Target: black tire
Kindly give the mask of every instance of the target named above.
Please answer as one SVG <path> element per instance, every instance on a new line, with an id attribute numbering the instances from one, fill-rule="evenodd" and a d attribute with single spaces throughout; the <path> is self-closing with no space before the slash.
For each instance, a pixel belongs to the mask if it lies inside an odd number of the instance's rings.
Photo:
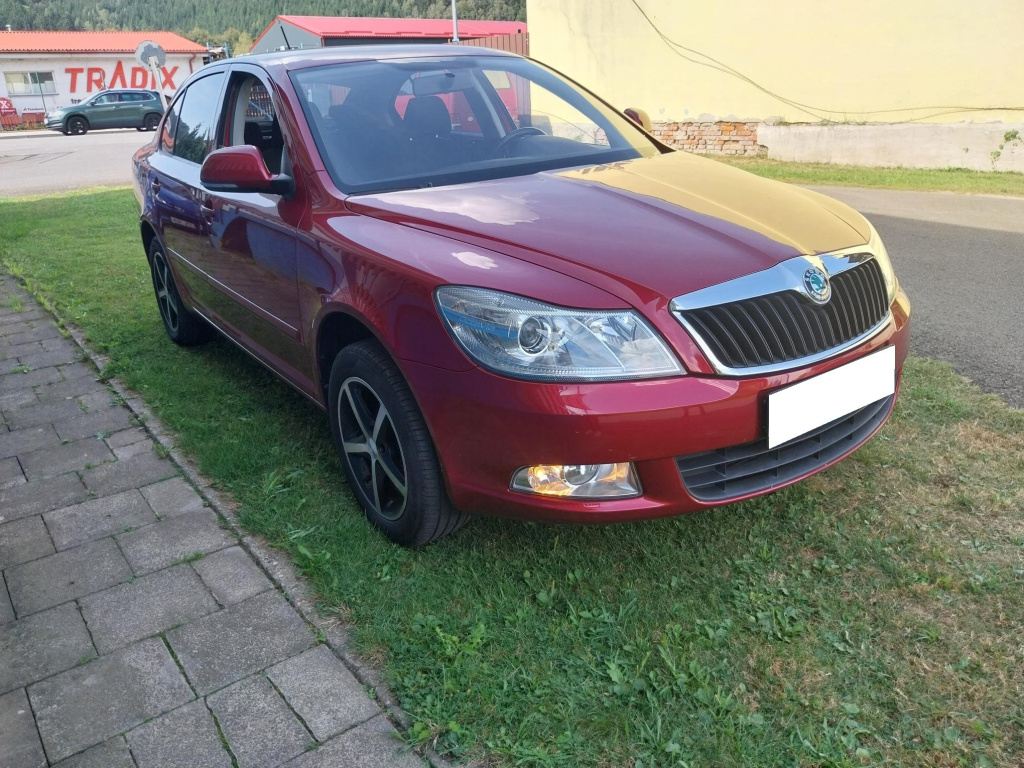
<path id="1" fill-rule="evenodd" d="M 146 128 L 142 127 L 136 127 L 136 130 L 139 132 L 143 132 L 147 130 Z"/>
<path id="2" fill-rule="evenodd" d="M 351 488 L 370 522 L 392 541 L 406 547 L 422 546 L 455 532 L 468 521 L 469 516 L 454 509 L 448 499 L 435 449 L 421 413 L 403 376 L 388 354 L 376 341 L 366 340 L 345 347 L 336 357 L 331 370 L 328 395 L 329 415 L 332 431 Z"/>
<path id="3" fill-rule="evenodd" d="M 169 338 L 175 343 L 181 346 L 196 346 L 209 340 L 212 335 L 212 328 L 200 317 L 185 309 L 179 294 L 166 256 L 158 239 L 154 238 L 149 247 L 149 260 L 153 285 L 161 318 Z"/>
<path id="4" fill-rule="evenodd" d="M 161 116 L 154 113 L 149 113 L 144 118 L 142 130 L 149 131 L 155 131 L 160 123 Z"/>
<path id="5" fill-rule="evenodd" d="M 67 119 L 65 131 L 68 135 L 85 135 L 88 131 L 90 127 L 88 121 L 83 117 L 79 116 L 75 116 Z"/>

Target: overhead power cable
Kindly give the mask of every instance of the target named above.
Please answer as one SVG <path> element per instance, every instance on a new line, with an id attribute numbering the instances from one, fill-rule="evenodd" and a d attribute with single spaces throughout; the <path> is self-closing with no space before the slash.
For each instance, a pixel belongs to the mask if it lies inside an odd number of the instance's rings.
<path id="1" fill-rule="evenodd" d="M 851 115 L 891 114 L 932 110 L 941 110 L 932 114 L 905 121 L 912 122 L 952 114 L 969 112 L 1006 111 L 1024 111 L 1024 106 L 1001 106 L 985 107 L 954 105 L 926 106 L 884 109 L 880 110 L 838 110 L 805 104 L 788 98 L 762 85 L 743 73 L 716 58 L 678 42 L 663 32 L 637 0 L 630 0 L 648 24 L 669 48 L 677 55 L 685 60 L 700 66 L 707 67 L 744 81 L 756 89 L 785 104 L 825 122 L 837 122 L 820 113 Z"/>

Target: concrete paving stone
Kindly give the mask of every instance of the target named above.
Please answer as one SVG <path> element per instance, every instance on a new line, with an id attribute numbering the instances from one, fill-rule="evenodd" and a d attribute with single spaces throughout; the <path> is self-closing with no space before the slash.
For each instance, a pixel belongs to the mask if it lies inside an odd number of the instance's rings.
<path id="1" fill-rule="evenodd" d="M 113 433 L 106 438 L 106 442 L 111 449 L 122 447 L 150 439 L 143 427 L 131 427 Z"/>
<path id="2" fill-rule="evenodd" d="M 21 469 L 21 467 L 16 457 L 9 458 L 0 460 L 0 488 L 6 488 L 24 483 L 26 479 Z"/>
<path id="3" fill-rule="evenodd" d="M 41 342 L 30 342 L 25 344 L 15 346 L 11 346 L 0 343 L 0 360 L 12 360 L 24 355 L 29 355 L 41 353 L 47 351 Z"/>
<path id="4" fill-rule="evenodd" d="M 219 607 L 195 572 L 187 565 L 179 565 L 144 576 L 132 582 L 119 585 L 81 599 L 82 612 L 96 647 L 102 654 L 199 617 L 217 611 Z"/>
<path id="5" fill-rule="evenodd" d="M 0 626 L 15 620 L 13 608 L 10 602 L 6 586 L 6 582 L 2 573 L 0 573 Z"/>
<path id="6" fill-rule="evenodd" d="M 79 377 L 36 387 L 35 391 L 40 402 L 49 402 L 68 399 L 99 392 L 105 393 L 109 391 L 103 383 L 93 378 Z"/>
<path id="7" fill-rule="evenodd" d="M 53 544 L 41 517 L 37 515 L 0 525 L 0 570 L 53 554 L 55 550 Z"/>
<path id="8" fill-rule="evenodd" d="M 54 768 L 137 768 L 124 737 L 119 736 L 103 743 L 90 748 L 57 764 Z"/>
<path id="9" fill-rule="evenodd" d="M 156 638 L 151 638 L 30 686 L 28 692 L 44 747 L 51 762 L 56 762 L 137 726 L 193 699 L 193 694 L 163 642 Z"/>
<path id="10" fill-rule="evenodd" d="M 78 362 L 67 365 L 57 366 L 64 379 L 85 378 L 97 379 L 97 370 L 91 363 L 83 362 Z"/>
<path id="11" fill-rule="evenodd" d="M 19 356 L 18 360 L 19 364 L 26 366 L 32 369 L 78 362 L 81 358 L 81 353 L 74 350 L 58 350 L 54 351 L 45 351 L 35 354 Z"/>
<path id="12" fill-rule="evenodd" d="M 156 522 L 157 518 L 138 490 L 133 489 L 112 496 L 102 497 L 46 513 L 44 518 L 57 550 L 65 550 L 83 543 L 117 533 L 122 533 L 129 529 L 135 529 Z"/>
<path id="13" fill-rule="evenodd" d="M 152 445 L 144 442 L 140 442 L 117 448 L 112 451 L 119 460 L 126 460 L 146 453 L 153 450 Z"/>
<path id="14" fill-rule="evenodd" d="M 16 429 L 0 436 L 0 458 L 8 458 L 22 454 L 26 454 L 39 449 L 59 445 L 60 439 L 55 430 L 49 424 L 22 429 Z"/>
<path id="15" fill-rule="evenodd" d="M 161 517 L 169 517 L 201 511 L 205 508 L 203 500 L 184 478 L 180 476 L 151 485 L 147 486 L 141 489 L 143 495 L 157 514 Z"/>
<path id="16" fill-rule="evenodd" d="M 208 553 L 231 546 L 236 540 L 231 533 L 221 528 L 215 515 L 210 510 L 168 519 L 117 537 L 118 541 L 134 571 L 139 575 L 161 569 L 181 560 Z"/>
<path id="17" fill-rule="evenodd" d="M 353 729 L 286 764 L 286 768 L 425 768 L 425 763 L 416 755 L 407 751 L 394 728 L 382 714 Z"/>
<path id="18" fill-rule="evenodd" d="M 130 412 L 123 407 L 85 412 L 80 411 L 68 418 L 54 421 L 53 426 L 63 440 L 73 440 L 113 432 L 131 426 L 133 418 Z M 73 403 L 78 407 L 76 400 L 66 401 Z"/>
<path id="19" fill-rule="evenodd" d="M 7 337 L 30 330 L 30 326 L 46 320 L 48 317 L 47 313 L 41 309 L 24 309 L 19 313 L 12 313 L 0 317 L 0 335 Z"/>
<path id="20" fill-rule="evenodd" d="M 28 323 L 36 327 L 22 329 L 17 333 L 6 335 L 9 345 L 23 344 L 23 343 L 57 337 L 61 335 L 59 330 L 53 320 L 40 319 L 32 321 Z"/>
<path id="21" fill-rule="evenodd" d="M 19 455 L 22 467 L 29 480 L 50 477 L 78 470 L 92 470 L 100 464 L 102 469 L 109 465 L 104 463 L 114 461 L 115 457 L 102 441 L 94 438 L 84 439 Z M 87 481 L 85 486 L 98 495 L 105 495 L 112 491 L 91 488 Z"/>
<path id="22" fill-rule="evenodd" d="M 313 644 L 312 634 L 301 618 L 279 593 L 272 590 L 168 632 L 167 637 L 187 675 L 200 694 L 204 695 L 305 650 Z"/>
<path id="23" fill-rule="evenodd" d="M 34 405 L 40 401 L 31 389 L 20 389 L 4 394 L 0 394 L 0 411 L 9 411 L 24 407 Z"/>
<path id="24" fill-rule="evenodd" d="M 266 678 L 261 675 L 254 675 L 238 682 L 208 697 L 207 703 L 216 716 L 225 737 L 241 768 L 276 768 L 290 759 L 305 752 L 313 739 Z"/>
<path id="25" fill-rule="evenodd" d="M 77 475 L 70 474 L 38 482 L 30 482 L 0 490 L 0 523 L 18 519 L 25 516 L 44 512 L 88 499 L 88 492 Z"/>
<path id="26" fill-rule="evenodd" d="M 5 768 L 45 768 L 48 764 L 44 753 L 25 691 L 18 689 L 0 697 L 0 767 Z"/>
<path id="27" fill-rule="evenodd" d="M 231 768 L 232 762 L 222 743 L 213 718 L 204 701 L 198 700 L 172 711 L 129 732 L 127 736 L 133 754 L 139 768 Z"/>
<path id="28" fill-rule="evenodd" d="M 75 599 L 126 581 L 134 575 L 114 541 L 107 538 L 7 569 L 6 576 L 8 590 L 17 616 L 25 616 L 64 602 Z"/>
<path id="29" fill-rule="evenodd" d="M 226 606 L 235 604 L 273 588 L 273 584 L 247 553 L 240 546 L 236 546 L 212 553 L 192 564 L 194 568 L 220 604 Z"/>
<path id="30" fill-rule="evenodd" d="M 83 660 L 95 658 L 96 653 L 81 615 L 74 603 L 64 605 L 0 626 L 0 694 L 21 687 L 71 668 Z"/>
<path id="31" fill-rule="evenodd" d="M 114 407 L 118 402 L 113 394 L 109 391 L 98 391 L 79 396 L 77 400 L 87 413 L 93 413 L 108 410 Z"/>
<path id="32" fill-rule="evenodd" d="M 381 710 L 367 695 L 361 684 L 326 645 L 320 645 L 268 669 L 267 675 L 318 740 L 322 742 L 378 714 Z"/>
<path id="33" fill-rule="evenodd" d="M 17 373 L 0 375 L 0 393 L 6 393 L 58 381 L 63 378 L 57 368 L 48 367 L 34 370 L 27 373 Z"/>
<path id="34" fill-rule="evenodd" d="M 169 460 L 159 457 L 155 452 L 151 452 L 82 472 L 82 477 L 87 489 L 98 495 L 107 495 L 132 488 L 150 484 L 176 474 L 177 470 Z"/>
<path id="35" fill-rule="evenodd" d="M 63 400 L 19 409 L 8 414 L 5 419 L 14 431 L 43 424 L 47 424 L 74 417 L 82 416 L 83 412 L 75 400 Z"/>

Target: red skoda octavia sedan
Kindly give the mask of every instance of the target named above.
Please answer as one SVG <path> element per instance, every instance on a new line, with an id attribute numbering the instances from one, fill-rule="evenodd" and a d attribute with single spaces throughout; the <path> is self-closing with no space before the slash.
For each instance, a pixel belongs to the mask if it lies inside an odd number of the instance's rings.
<path id="1" fill-rule="evenodd" d="M 878 235 L 865 218 L 837 201 L 668 148 L 645 131 L 640 110 L 624 114 L 554 71 L 526 58 L 476 48 L 387 46 L 287 52 L 214 63 L 193 74 L 171 104 L 154 142 L 133 158 L 141 231 L 161 317 L 174 343 L 200 344 L 216 328 L 326 411 L 351 489 L 374 525 L 399 544 L 420 545 L 457 530 L 472 512 L 579 523 L 635 520 L 691 512 L 773 491 L 832 465 L 869 439 L 891 412 L 908 344 L 910 308 Z"/>

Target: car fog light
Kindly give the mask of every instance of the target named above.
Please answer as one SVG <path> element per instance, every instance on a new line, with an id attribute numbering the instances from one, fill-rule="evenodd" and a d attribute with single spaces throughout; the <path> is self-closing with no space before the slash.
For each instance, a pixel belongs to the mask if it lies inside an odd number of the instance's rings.
<path id="1" fill-rule="evenodd" d="M 640 486 L 632 462 L 608 464 L 572 465 L 538 465 L 522 468 L 513 475 L 511 486 L 513 490 L 552 496 L 580 498 L 622 498 L 640 495 Z"/>

